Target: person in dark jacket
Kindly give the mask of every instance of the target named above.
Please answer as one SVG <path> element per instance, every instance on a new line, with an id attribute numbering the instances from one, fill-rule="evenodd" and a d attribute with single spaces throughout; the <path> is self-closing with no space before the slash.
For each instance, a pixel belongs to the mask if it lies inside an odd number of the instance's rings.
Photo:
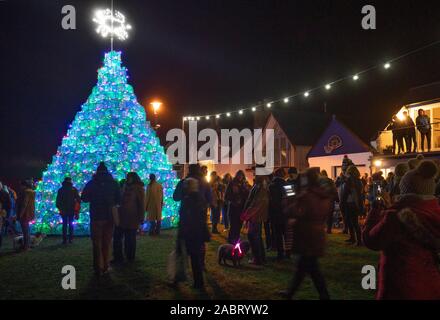
<path id="1" fill-rule="evenodd" d="M 204 265 L 204 252 L 205 242 L 210 241 L 210 236 L 207 224 L 207 210 L 212 201 L 211 189 L 201 174 L 200 165 L 192 163 L 189 167 L 189 173 L 187 177 L 179 182 L 173 194 L 173 199 L 182 203 L 179 210 L 179 226 L 177 238 L 177 252 L 180 252 L 183 243 L 190 257 L 194 282 L 194 288 L 199 289 L 204 289 L 203 271 Z"/>
<path id="2" fill-rule="evenodd" d="M 331 197 L 333 201 L 332 200 L 332 205 L 329 212 L 328 211 L 327 228 L 327 233 L 330 234 L 332 233 L 332 229 L 334 220 L 335 202 L 339 202 L 338 192 L 335 184 L 333 180 L 329 178 L 327 173 L 326 170 L 322 170 L 320 176 L 320 184 L 327 192 Z"/>
<path id="3" fill-rule="evenodd" d="M 402 125 L 402 122 L 398 119 L 397 115 L 394 115 L 390 124 L 389 124 L 387 129 L 392 131 L 393 147 L 393 154 L 399 154 L 403 152 L 404 152 L 404 134 L 401 129 Z"/>
<path id="4" fill-rule="evenodd" d="M 115 227 L 113 235 L 113 254 L 115 263 L 120 263 L 124 261 L 123 250 L 123 239 L 124 241 L 124 251 L 126 259 L 130 262 L 134 261 L 136 250 L 136 233 L 139 226 L 144 220 L 145 206 L 145 196 L 144 185 L 137 173 L 131 172 L 127 174 L 126 182 L 122 194 L 121 204 L 119 208 L 119 225 Z"/>
<path id="5" fill-rule="evenodd" d="M 242 227 L 242 222 L 240 217 L 242 212 L 243 212 L 245 203 L 248 197 L 250 189 L 248 187 L 246 183 L 246 179 L 243 171 L 239 170 L 232 181 L 228 186 L 226 190 L 225 199 L 228 203 L 229 208 L 230 228 L 228 238 L 228 243 L 235 245 L 240 239 L 240 235 Z"/>
<path id="6" fill-rule="evenodd" d="M 74 229 L 73 222 L 75 214 L 75 210 L 80 204 L 80 198 L 78 190 L 73 186 L 71 177 L 66 177 L 62 183 L 62 187 L 58 190 L 57 195 L 56 202 L 56 206 L 59 211 L 62 218 L 63 224 L 63 244 L 67 244 L 67 226 L 69 230 L 69 243 L 72 243 L 74 234 Z"/>
<path id="7" fill-rule="evenodd" d="M 361 213 L 363 209 L 362 194 L 362 183 L 360 179 L 360 174 L 356 166 L 352 165 L 353 166 L 348 167 L 346 173 L 346 179 L 343 185 L 343 189 L 341 198 L 341 202 L 345 211 L 346 215 L 346 220 L 348 227 L 350 238 L 345 242 L 352 243 L 356 243 L 359 247 L 362 243 L 361 238 L 361 232 L 358 220 L 358 217 Z"/>
<path id="8" fill-rule="evenodd" d="M 114 222 L 113 215 L 120 202 L 121 194 L 118 182 L 114 180 L 103 161 L 98 166 L 96 173 L 91 180 L 86 185 L 81 196 L 82 201 L 90 204 L 90 225 L 93 248 L 93 262 L 95 273 L 98 277 L 108 272 L 109 266 L 110 251 Z"/>
<path id="9" fill-rule="evenodd" d="M 418 112 L 418 117 L 416 118 L 416 122 L 417 128 L 420 133 L 421 137 L 421 148 L 423 153 L 425 150 L 425 137 L 427 142 L 428 152 L 432 151 L 431 150 L 431 122 L 430 118 L 426 115 L 426 113 L 423 109 L 419 109 Z"/>
<path id="10" fill-rule="evenodd" d="M 417 151 L 416 131 L 416 127 L 414 122 L 410 116 L 409 116 L 407 111 L 404 111 L 403 114 L 404 117 L 402 122 L 404 127 L 405 138 L 407 153 L 411 153 L 412 152 L 416 153 Z"/>
<path id="11" fill-rule="evenodd" d="M 440 300 L 440 272 L 439 265 L 440 243 L 440 208 L 438 199 L 434 197 L 435 179 L 438 173 L 438 168 L 434 162 L 425 159 L 416 169 L 408 171 L 400 181 L 400 195 L 395 203 L 389 208 L 382 209 L 378 208 L 372 210 L 367 218 L 363 232 L 363 241 L 369 249 L 380 251 L 378 289 L 376 299 L 381 300 Z"/>
<path id="12" fill-rule="evenodd" d="M 30 231 L 29 224 L 35 217 L 35 194 L 33 182 L 31 179 L 22 181 L 21 185 L 21 189 L 18 196 L 17 201 L 17 219 L 19 222 L 22 230 L 23 236 L 23 247 L 22 249 L 26 251 L 30 248 Z"/>
<path id="13" fill-rule="evenodd" d="M 283 168 L 281 168 L 275 171 L 274 177 L 269 186 L 270 197 L 269 208 L 269 218 L 272 225 L 274 245 L 276 246 L 277 254 L 277 259 L 281 260 L 285 258 L 285 251 L 284 244 L 286 227 L 287 223 L 287 219 L 283 213 L 283 207 L 282 207 L 284 192 L 284 187 L 286 183 L 284 179 L 285 175 L 285 172 Z"/>
<path id="14" fill-rule="evenodd" d="M 249 261 L 250 264 L 261 265 L 265 262 L 265 253 L 262 235 L 262 226 L 268 219 L 269 198 L 269 194 L 267 178 L 266 176 L 256 176 L 255 180 L 255 184 L 251 190 L 245 205 L 245 209 L 248 214 L 244 217 L 248 226 L 248 237 L 253 257 L 253 259 Z"/>
<path id="15" fill-rule="evenodd" d="M 310 168 L 306 172 L 302 177 L 302 190 L 293 203 L 285 208 L 285 213 L 295 219 L 293 234 L 293 243 L 292 250 L 296 267 L 294 275 L 287 291 L 280 292 L 284 297 L 291 299 L 295 294 L 304 280 L 306 275 L 309 274 L 322 300 L 329 300 L 329 295 L 325 280 L 319 266 L 318 259 L 324 255 L 326 241 L 325 224 L 328 217 L 328 213 L 331 209 L 334 200 L 332 195 L 319 182 L 319 168 Z"/>

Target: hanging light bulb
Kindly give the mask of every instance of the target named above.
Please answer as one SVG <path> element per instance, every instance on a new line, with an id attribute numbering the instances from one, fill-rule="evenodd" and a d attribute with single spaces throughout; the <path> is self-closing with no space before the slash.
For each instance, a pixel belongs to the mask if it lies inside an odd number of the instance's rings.
<path id="1" fill-rule="evenodd" d="M 353 80 L 355 81 L 359 80 L 359 74 L 358 76 L 357 74 L 353 76 Z"/>
<path id="2" fill-rule="evenodd" d="M 241 116 L 243 114 L 243 110 L 240 110 L 239 113 Z"/>
<path id="3" fill-rule="evenodd" d="M 332 85 L 331 84 L 327 84 L 325 87 L 326 90 L 330 90 L 332 87 Z"/>
<path id="4" fill-rule="evenodd" d="M 308 95 L 310 95 L 308 91 L 304 93 L 304 97 L 306 97 L 306 98 L 310 96 Z"/>
<path id="5" fill-rule="evenodd" d="M 216 115 L 216 118 L 219 119 L 220 118 L 220 114 Z"/>
<path id="6" fill-rule="evenodd" d="M 289 102 L 289 98 L 285 97 L 287 98 L 284 98 L 283 102 L 284 100 L 284 103 L 288 103 Z"/>
<path id="7" fill-rule="evenodd" d="M 197 117 L 196 120 L 199 121 L 200 119 L 200 117 Z"/>
<path id="8" fill-rule="evenodd" d="M 256 107 L 252 107 L 252 111 L 255 112 L 256 111 Z"/>
<path id="9" fill-rule="evenodd" d="M 267 103 L 266 107 L 267 105 L 267 108 L 271 108 L 272 107 L 272 103 Z"/>
<path id="10" fill-rule="evenodd" d="M 229 112 L 225 115 L 228 117 L 232 116 L 231 115 Z"/>
<path id="11" fill-rule="evenodd" d="M 206 116 L 205 119 L 208 120 L 210 119 L 210 116 Z"/>
<path id="12" fill-rule="evenodd" d="M 391 66 L 391 64 L 389 63 L 385 63 L 384 66 L 385 69 L 389 69 Z"/>

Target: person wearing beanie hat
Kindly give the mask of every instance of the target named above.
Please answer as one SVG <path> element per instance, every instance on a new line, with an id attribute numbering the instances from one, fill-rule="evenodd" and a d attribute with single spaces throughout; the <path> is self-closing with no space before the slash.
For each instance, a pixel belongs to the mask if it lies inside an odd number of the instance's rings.
<path id="1" fill-rule="evenodd" d="M 421 154 L 417 155 L 417 157 L 409 160 L 408 161 L 408 165 L 410 170 L 416 169 L 418 165 L 424 160 L 424 156 Z"/>
<path id="2" fill-rule="evenodd" d="M 91 180 L 86 185 L 82 193 L 81 198 L 82 202 L 90 203 L 90 224 L 91 236 L 93 247 L 93 263 L 96 276 L 100 276 L 108 272 L 110 260 L 110 250 L 113 231 L 115 221 L 114 216 L 121 199 L 121 194 L 119 184 L 108 171 L 104 163 L 102 161 L 98 167 L 96 173 Z"/>
<path id="3" fill-rule="evenodd" d="M 372 210 L 367 218 L 363 233 L 363 240 L 365 245 L 372 250 L 381 251 L 377 299 L 383 300 L 387 299 L 394 300 L 440 300 L 440 271 L 438 267 L 438 254 L 440 250 L 440 206 L 438 200 L 434 195 L 435 187 L 435 179 L 438 169 L 434 162 L 427 160 L 421 162 L 417 168 L 409 171 L 402 177 L 400 185 L 401 194 L 397 201 L 391 208 L 384 210 Z"/>

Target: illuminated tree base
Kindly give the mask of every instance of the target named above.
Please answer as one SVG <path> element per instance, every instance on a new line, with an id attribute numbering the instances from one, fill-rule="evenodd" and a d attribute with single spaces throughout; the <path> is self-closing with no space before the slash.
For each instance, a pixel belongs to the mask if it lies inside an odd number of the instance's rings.
<path id="1" fill-rule="evenodd" d="M 76 188 L 81 191 L 94 174 L 99 162 L 104 161 L 116 180 L 125 178 L 127 172 L 136 171 L 147 185 L 149 173 L 154 173 L 164 188 L 163 228 L 168 228 L 176 226 L 178 222 L 178 204 L 172 200 L 172 195 L 178 180 L 154 130 L 146 119 L 145 110 L 137 101 L 133 89 L 127 82 L 128 77 L 126 68 L 121 65 L 121 52 L 112 51 L 105 54 L 104 66 L 98 70 L 98 82 L 88 99 L 76 116 L 51 163 L 43 174 L 42 180 L 37 187 L 36 219 L 30 223 L 32 232 L 42 232 L 46 234 L 62 234 L 62 221 L 55 204 L 56 194 L 66 176 L 70 176 Z M 79 235 L 86 235 L 90 233 L 89 226 L 89 204 L 82 204 L 79 220 L 75 221 L 75 233 Z M 148 230 L 148 223 L 143 227 Z"/>

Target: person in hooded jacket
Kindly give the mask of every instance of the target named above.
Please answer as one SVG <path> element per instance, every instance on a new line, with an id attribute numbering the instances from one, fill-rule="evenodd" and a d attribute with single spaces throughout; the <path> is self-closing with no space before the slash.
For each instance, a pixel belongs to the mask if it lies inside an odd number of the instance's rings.
<path id="1" fill-rule="evenodd" d="M 115 227 L 113 235 L 113 248 L 114 262 L 119 263 L 123 262 L 124 258 L 123 251 L 123 239 L 124 241 L 124 251 L 127 261 L 133 262 L 135 258 L 136 248 L 136 235 L 138 227 L 144 221 L 145 207 L 145 196 L 144 185 L 137 173 L 133 172 L 127 173 L 126 182 L 122 194 L 121 203 L 119 209 L 119 225 Z"/>
<path id="2" fill-rule="evenodd" d="M 101 162 L 98 167 L 96 173 L 91 180 L 86 185 L 82 193 L 81 198 L 82 202 L 90 203 L 90 222 L 91 236 L 93 247 L 93 264 L 96 276 L 100 276 L 107 273 L 109 269 L 111 243 L 114 225 L 114 219 L 113 215 L 116 210 L 117 205 L 119 205 L 121 198 L 121 194 L 119 184 L 112 176 L 109 172 L 104 162 Z"/>
<path id="3" fill-rule="evenodd" d="M 286 298 L 291 299 L 297 291 L 308 273 L 311 277 L 313 282 L 319 294 L 320 300 L 329 300 L 329 295 L 324 277 L 320 269 L 318 259 L 324 255 L 326 240 L 325 224 L 334 201 L 334 195 L 328 192 L 326 188 L 321 185 L 318 168 L 309 168 L 302 177 L 301 191 L 293 203 L 286 207 L 285 213 L 295 219 L 293 227 L 293 235 L 292 252 L 295 265 L 294 275 L 287 291 L 279 292 Z"/>
<path id="4" fill-rule="evenodd" d="M 389 208 L 384 210 L 374 209 L 368 215 L 363 232 L 363 242 L 370 249 L 380 251 L 378 289 L 376 299 L 381 300 L 440 300 L 440 275 L 439 262 L 440 242 L 440 207 L 438 200 L 434 197 L 435 183 L 438 167 L 431 161 L 425 160 L 416 168 L 406 173 L 400 181 L 400 195 L 396 202 Z"/>
<path id="5" fill-rule="evenodd" d="M 62 183 L 62 187 L 58 190 L 57 195 L 56 202 L 56 206 L 59 211 L 62 218 L 63 224 L 62 232 L 63 234 L 63 244 L 67 244 L 67 229 L 69 229 L 69 243 L 72 243 L 74 235 L 74 228 L 73 223 L 76 210 L 80 204 L 80 198 L 78 190 L 73 186 L 71 177 L 66 177 Z"/>

